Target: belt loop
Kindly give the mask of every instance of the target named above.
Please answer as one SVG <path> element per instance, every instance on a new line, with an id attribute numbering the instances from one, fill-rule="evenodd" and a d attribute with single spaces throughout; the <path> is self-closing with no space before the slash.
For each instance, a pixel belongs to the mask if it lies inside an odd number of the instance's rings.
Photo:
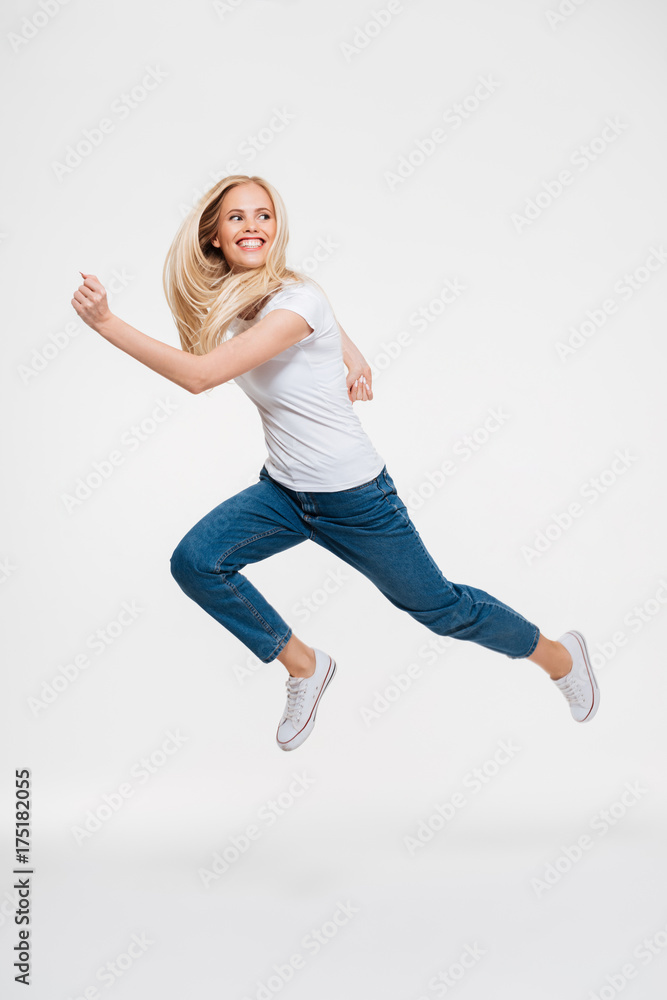
<path id="1" fill-rule="evenodd" d="M 384 494 L 385 497 L 392 493 L 393 489 L 391 484 L 388 479 L 388 475 L 386 463 L 380 474 L 384 485 L 388 492 Z"/>

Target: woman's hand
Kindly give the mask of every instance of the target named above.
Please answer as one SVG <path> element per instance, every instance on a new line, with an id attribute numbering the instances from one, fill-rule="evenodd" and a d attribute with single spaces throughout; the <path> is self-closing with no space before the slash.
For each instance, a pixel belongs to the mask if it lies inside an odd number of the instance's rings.
<path id="1" fill-rule="evenodd" d="M 71 303 L 82 320 L 93 329 L 98 331 L 100 325 L 111 318 L 112 314 L 108 307 L 106 291 L 96 276 L 79 272 L 85 280 L 74 293 Z"/>
<path id="2" fill-rule="evenodd" d="M 348 368 L 348 372 L 346 378 L 346 383 L 348 391 L 348 397 L 353 403 L 356 401 L 369 401 L 373 399 L 373 394 L 371 386 L 372 381 L 371 368 L 361 355 L 359 360 L 346 362 Z"/>
<path id="3" fill-rule="evenodd" d="M 351 402 L 360 401 L 368 401 L 373 399 L 371 370 L 370 366 L 359 349 L 351 340 L 338 321 L 336 320 L 341 335 L 342 355 L 344 363 L 348 370 L 346 381 L 348 396 Z"/>

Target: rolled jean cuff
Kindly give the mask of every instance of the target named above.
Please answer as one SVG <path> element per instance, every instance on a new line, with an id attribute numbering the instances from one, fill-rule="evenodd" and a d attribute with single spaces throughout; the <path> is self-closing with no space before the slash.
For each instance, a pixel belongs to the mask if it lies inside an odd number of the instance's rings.
<path id="1" fill-rule="evenodd" d="M 540 629 L 535 625 L 535 633 L 531 645 L 527 652 L 518 655 L 514 655 L 506 654 L 510 659 L 516 659 L 529 657 L 534 651 L 538 643 L 540 635 Z"/>
<path id="2" fill-rule="evenodd" d="M 266 657 L 260 657 L 261 662 L 267 663 L 272 661 L 276 658 L 286 645 L 293 633 L 292 627 L 290 628 L 283 638 L 281 638 L 270 654 Z"/>

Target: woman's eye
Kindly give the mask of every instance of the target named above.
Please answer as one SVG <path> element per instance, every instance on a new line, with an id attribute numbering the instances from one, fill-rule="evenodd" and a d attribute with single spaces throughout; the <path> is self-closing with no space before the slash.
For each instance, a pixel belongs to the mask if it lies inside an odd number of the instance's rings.
<path id="1" fill-rule="evenodd" d="M 230 217 L 230 221 L 232 221 L 237 218 L 241 219 L 241 215 L 236 214 Z M 261 213 L 262 216 L 267 216 L 265 217 L 270 218 L 270 214 L 268 213 Z"/>

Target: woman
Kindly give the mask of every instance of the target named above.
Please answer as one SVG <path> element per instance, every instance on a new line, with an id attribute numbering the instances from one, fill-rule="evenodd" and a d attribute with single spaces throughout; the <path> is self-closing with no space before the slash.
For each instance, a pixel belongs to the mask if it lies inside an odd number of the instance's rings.
<path id="1" fill-rule="evenodd" d="M 328 653 L 305 644 L 240 571 L 248 565 L 311 538 L 368 577 L 391 602 L 437 634 L 475 642 L 512 658 L 527 658 L 541 666 L 564 694 L 576 722 L 590 721 L 598 710 L 599 692 L 583 635 L 572 629 L 552 641 L 521 615 L 479 588 L 448 582 L 424 546 L 384 462 L 363 429 L 352 403 L 373 399 L 370 366 L 336 320 L 327 297 L 315 281 L 285 267 L 288 227 L 283 201 L 274 187 L 259 176 L 231 175 L 212 186 L 182 223 L 164 261 L 164 290 L 179 332 L 181 350 L 138 332 L 109 311 L 104 288 L 95 276 L 87 273 L 71 301 L 80 318 L 105 339 L 162 376 L 195 394 L 234 380 L 255 404 L 261 416 L 268 456 L 256 483 L 219 504 L 190 529 L 171 555 L 171 571 L 182 590 L 266 663 L 276 658 L 287 668 L 287 701 L 275 736 L 280 749 L 290 751 L 301 745 L 312 730 L 321 698 L 335 673 L 336 663 Z"/>

